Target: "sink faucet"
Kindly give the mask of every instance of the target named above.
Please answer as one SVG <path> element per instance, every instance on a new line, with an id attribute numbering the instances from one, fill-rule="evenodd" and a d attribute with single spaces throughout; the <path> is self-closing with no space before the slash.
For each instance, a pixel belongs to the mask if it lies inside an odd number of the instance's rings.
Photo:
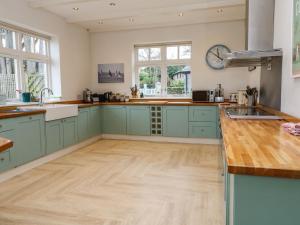
<path id="1" fill-rule="evenodd" d="M 40 92 L 40 98 L 39 105 L 41 106 L 44 104 L 43 99 L 44 93 L 47 89 L 48 93 L 51 93 L 49 94 L 53 95 L 53 91 L 49 88 L 43 88 Z"/>

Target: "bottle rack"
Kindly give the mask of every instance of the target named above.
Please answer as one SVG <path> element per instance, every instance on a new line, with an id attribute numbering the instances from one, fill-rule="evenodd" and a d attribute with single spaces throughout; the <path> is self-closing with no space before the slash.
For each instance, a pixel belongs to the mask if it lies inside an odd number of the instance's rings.
<path id="1" fill-rule="evenodd" d="M 151 106 L 151 135 L 154 136 L 162 136 L 162 107 L 160 106 Z"/>

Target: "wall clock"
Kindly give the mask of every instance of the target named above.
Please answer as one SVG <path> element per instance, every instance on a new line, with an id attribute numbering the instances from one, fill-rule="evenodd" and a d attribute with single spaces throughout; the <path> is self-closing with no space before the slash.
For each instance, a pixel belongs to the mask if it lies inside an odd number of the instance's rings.
<path id="1" fill-rule="evenodd" d="M 215 45 L 210 48 L 207 52 L 206 57 L 206 61 L 209 66 L 213 69 L 218 70 L 224 69 L 224 62 L 223 55 L 226 53 L 230 53 L 231 51 L 227 46 L 219 44 L 220 45 Z"/>

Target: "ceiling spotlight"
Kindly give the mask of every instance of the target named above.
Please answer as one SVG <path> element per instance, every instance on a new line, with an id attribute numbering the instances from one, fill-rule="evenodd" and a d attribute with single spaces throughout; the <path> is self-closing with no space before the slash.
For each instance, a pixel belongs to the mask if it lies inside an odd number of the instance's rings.
<path id="1" fill-rule="evenodd" d="M 99 24 L 103 24 L 104 23 L 103 20 L 101 20 L 97 23 Z"/>
<path id="2" fill-rule="evenodd" d="M 132 18 L 129 18 L 130 23 L 131 22 L 134 22 L 134 18 L 130 17 Z"/>
<path id="3" fill-rule="evenodd" d="M 111 6 L 116 6 L 116 3 L 112 2 L 108 4 Z"/>
<path id="4" fill-rule="evenodd" d="M 179 17 L 183 17 L 184 14 L 182 13 L 184 12 L 180 12 L 178 15 Z"/>
<path id="5" fill-rule="evenodd" d="M 224 12 L 225 11 L 221 8 L 217 10 L 217 14 L 218 12 L 219 14 Z"/>
<path id="6" fill-rule="evenodd" d="M 78 7 L 74 7 L 73 10 L 74 11 L 79 11 L 79 8 Z"/>

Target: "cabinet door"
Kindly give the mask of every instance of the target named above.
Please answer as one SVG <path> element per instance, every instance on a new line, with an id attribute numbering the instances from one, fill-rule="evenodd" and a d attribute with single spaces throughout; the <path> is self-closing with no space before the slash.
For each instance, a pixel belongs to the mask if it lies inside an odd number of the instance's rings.
<path id="1" fill-rule="evenodd" d="M 16 167 L 18 166 L 34 160 L 44 155 L 45 155 L 44 140 L 45 136 L 44 117 L 42 114 L 37 116 L 32 116 L 22 117 L 18 118 L 17 127 L 17 136 L 16 147 L 15 151 L 11 151 L 11 155 Z"/>
<path id="2" fill-rule="evenodd" d="M 189 137 L 194 138 L 217 138 L 217 132 L 216 123 L 212 122 L 190 122 L 189 125 Z"/>
<path id="3" fill-rule="evenodd" d="M 50 154 L 59 150 L 63 148 L 63 121 L 61 120 L 55 120 L 57 121 L 52 121 L 46 122 L 46 153 L 49 154 Z"/>
<path id="4" fill-rule="evenodd" d="M 192 106 L 190 107 L 189 108 L 189 121 L 192 122 L 217 122 L 217 107 L 213 106 Z"/>
<path id="5" fill-rule="evenodd" d="M 89 124 L 89 108 L 82 108 L 84 109 L 79 109 L 78 122 L 78 141 L 80 142 L 85 140 L 89 138 L 90 137 Z"/>
<path id="6" fill-rule="evenodd" d="M 72 145 L 76 144 L 78 139 L 77 132 L 77 118 L 75 117 L 71 117 L 69 118 L 63 119 L 63 146 L 64 148 Z"/>
<path id="7" fill-rule="evenodd" d="M 163 108 L 163 135 L 169 137 L 188 137 L 188 107 L 183 107 L 167 106 Z"/>
<path id="8" fill-rule="evenodd" d="M 96 136 L 100 134 L 100 120 L 101 122 L 100 108 L 98 107 L 91 107 L 90 109 L 89 126 L 90 136 L 92 137 Z"/>
<path id="9" fill-rule="evenodd" d="M 103 112 L 103 122 L 102 120 L 103 126 L 103 133 L 106 134 L 120 134 L 125 135 L 126 133 L 126 128 L 127 124 L 126 117 L 126 107 L 124 106 L 104 106 L 103 109 L 102 114 Z"/>
<path id="10" fill-rule="evenodd" d="M 150 136 L 150 107 L 148 106 L 128 106 L 127 109 L 127 134 L 130 135 L 149 136 Z"/>
<path id="11" fill-rule="evenodd" d="M 15 151 L 16 134 L 16 130 L 15 129 L 13 130 L 4 131 L 0 132 L 0 136 L 4 138 L 6 138 L 14 142 L 14 143 L 13 147 L 4 152 L 0 153 L 0 172 L 2 172 L 14 167 L 13 162 L 12 156 L 11 155 L 11 151 Z"/>

